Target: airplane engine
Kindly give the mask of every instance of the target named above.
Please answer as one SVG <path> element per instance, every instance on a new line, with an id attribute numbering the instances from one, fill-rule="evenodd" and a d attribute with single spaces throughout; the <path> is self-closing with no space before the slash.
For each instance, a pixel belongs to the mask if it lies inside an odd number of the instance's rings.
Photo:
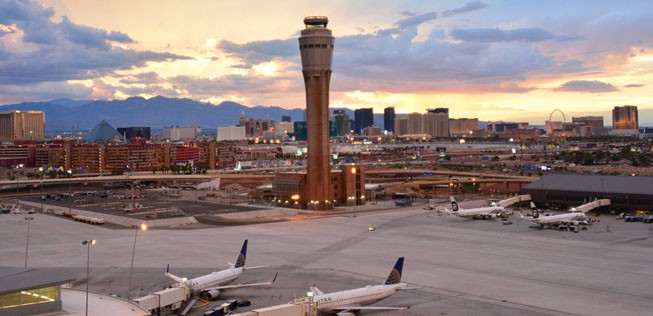
<path id="1" fill-rule="evenodd" d="M 210 300 L 212 299 L 216 299 L 219 295 L 221 292 L 218 290 L 214 289 L 212 290 L 206 291 L 201 294 L 200 297 L 205 298 Z"/>
<path id="2" fill-rule="evenodd" d="M 344 311 L 342 312 L 340 312 L 335 315 L 339 316 L 356 316 L 356 314 L 352 312 Z"/>

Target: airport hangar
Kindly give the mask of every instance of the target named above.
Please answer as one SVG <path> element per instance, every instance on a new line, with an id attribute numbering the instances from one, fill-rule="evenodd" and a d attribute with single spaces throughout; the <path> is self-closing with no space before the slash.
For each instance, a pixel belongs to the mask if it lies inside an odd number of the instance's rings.
<path id="1" fill-rule="evenodd" d="M 550 174 L 522 188 L 522 194 L 530 194 L 535 205 L 554 207 L 554 206 L 571 207 L 577 206 L 595 199 L 611 199 L 610 210 L 628 211 L 642 210 L 649 211 L 653 210 L 653 177 L 635 176 L 582 175 L 578 174 Z"/>
<path id="2" fill-rule="evenodd" d="M 74 279 L 58 275 L 46 270 L 2 267 L 0 270 L 0 314 L 8 316 L 17 315 L 29 315 L 45 313 L 59 312 L 62 310 L 61 291 L 61 285 L 72 283 Z"/>

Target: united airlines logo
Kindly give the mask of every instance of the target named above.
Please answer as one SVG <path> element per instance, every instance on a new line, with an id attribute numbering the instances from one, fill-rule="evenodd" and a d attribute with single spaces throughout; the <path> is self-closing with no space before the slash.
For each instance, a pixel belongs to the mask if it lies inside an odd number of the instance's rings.
<path id="1" fill-rule="evenodd" d="M 390 274 L 385 283 L 387 285 L 391 284 L 395 284 L 400 283 L 401 277 L 401 275 L 398 270 L 394 269 L 393 269 Z"/>
<path id="2" fill-rule="evenodd" d="M 245 257 L 242 253 L 240 254 L 239 255 L 235 265 L 236 268 L 241 267 L 243 267 L 245 264 Z"/>

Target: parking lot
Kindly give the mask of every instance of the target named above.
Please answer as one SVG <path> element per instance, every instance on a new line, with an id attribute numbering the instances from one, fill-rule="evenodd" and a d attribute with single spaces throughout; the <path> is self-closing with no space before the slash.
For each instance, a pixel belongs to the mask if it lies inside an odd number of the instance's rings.
<path id="1" fill-rule="evenodd" d="M 54 210 L 59 210 L 58 214 L 67 211 L 74 214 L 76 209 L 143 220 L 149 220 L 189 216 L 195 216 L 200 222 L 213 225 L 220 224 L 211 220 L 211 216 L 228 213 L 254 211 L 262 209 L 253 205 L 229 204 L 229 199 L 206 198 L 207 193 L 203 191 L 182 191 L 179 196 L 175 196 L 160 194 L 137 192 L 127 189 L 115 189 L 111 190 L 96 190 L 76 191 L 60 193 L 49 193 L 38 196 L 25 197 L 20 199 L 28 202 L 44 204 L 44 210 L 53 210 L 49 213 L 54 213 Z"/>

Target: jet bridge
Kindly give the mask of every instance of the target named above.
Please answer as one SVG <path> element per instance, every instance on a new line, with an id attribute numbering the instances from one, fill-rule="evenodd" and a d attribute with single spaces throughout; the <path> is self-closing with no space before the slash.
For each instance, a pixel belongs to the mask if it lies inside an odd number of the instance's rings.
<path id="1" fill-rule="evenodd" d="M 502 200 L 497 203 L 497 205 L 501 207 L 505 207 L 518 203 L 531 200 L 531 195 L 529 194 L 525 194 L 527 195 L 520 195 L 506 199 Z"/>
<path id="2" fill-rule="evenodd" d="M 569 211 L 576 212 L 581 212 L 586 213 L 594 209 L 599 207 L 611 205 L 611 200 L 609 199 L 597 199 L 593 201 L 576 207 L 572 207 Z"/>

